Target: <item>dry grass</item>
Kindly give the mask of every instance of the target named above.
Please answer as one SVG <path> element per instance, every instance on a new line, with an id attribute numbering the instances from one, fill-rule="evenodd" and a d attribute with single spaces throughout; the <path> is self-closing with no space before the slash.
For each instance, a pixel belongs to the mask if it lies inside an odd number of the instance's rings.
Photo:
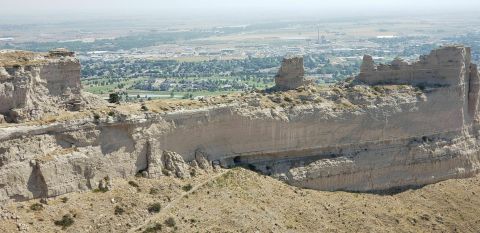
<path id="1" fill-rule="evenodd" d="M 182 187 L 188 184 L 196 185 L 210 178 L 216 174 L 204 174 L 192 180 L 180 180 L 169 177 L 153 180 L 139 178 L 135 179 L 141 189 L 131 187 L 125 180 L 113 180 L 114 190 L 103 193 L 73 193 L 62 196 L 70 200 L 64 204 L 61 197 L 52 200 L 39 212 L 28 210 L 29 205 L 37 202 L 17 203 L 4 207 L 19 216 L 18 222 L 27 224 L 30 232 L 56 232 L 62 229 L 52 223 L 67 213 L 75 217 L 75 223 L 64 231 L 71 232 L 124 232 L 143 223 L 145 219 L 153 217 L 152 224 L 163 224 L 162 232 L 290 232 L 456 232 L 480 232 L 480 177 L 460 180 L 451 180 L 393 195 L 381 195 L 340 192 L 326 192 L 302 189 L 290 186 L 271 178 L 241 169 L 233 169 L 196 190 L 178 201 L 165 212 L 160 214 L 148 213 L 148 206 L 158 202 L 164 207 L 183 194 Z M 16 222 L 12 220 L 0 220 L 0 230 L 6 233 L 16 229 Z M 121 206 L 124 211 L 121 215 L 115 215 L 115 206 Z M 175 220 L 175 225 L 169 226 L 164 223 L 171 218 Z M 150 188 L 159 189 L 153 194 L 149 193 Z"/>
<path id="2" fill-rule="evenodd" d="M 12 66 L 19 65 L 17 66 L 35 65 L 42 64 L 46 62 L 44 59 L 39 59 L 41 56 L 41 54 L 31 52 L 23 51 L 4 51 L 0 52 L 0 66 L 10 67 Z"/>
<path id="3" fill-rule="evenodd" d="M 361 98 L 368 99 L 384 98 L 399 93 L 406 95 L 416 95 L 420 93 L 412 87 L 403 85 L 367 86 L 355 86 L 351 87 L 331 86 L 320 86 L 310 85 L 306 87 L 301 87 L 295 90 L 279 92 L 272 92 L 262 91 L 205 97 L 204 99 L 163 99 L 132 103 L 113 104 L 98 107 L 92 106 L 87 106 L 90 108 L 79 112 L 58 111 L 58 113 L 45 115 L 41 119 L 22 123 L 26 125 L 45 125 L 57 122 L 64 122 L 79 119 L 94 119 L 95 114 L 102 119 L 106 119 L 110 112 L 123 115 L 142 114 L 146 112 L 155 113 L 163 113 L 184 110 L 200 109 L 208 107 L 230 104 L 248 104 L 248 107 L 269 109 L 274 109 L 280 107 L 287 109 L 297 106 L 308 104 L 319 104 L 326 108 L 342 111 L 360 108 L 363 106 L 356 106 L 351 100 L 352 98 L 357 99 Z M 12 126 L 8 124 L 0 124 L 0 128 Z M 147 110 L 141 108 L 145 106 Z"/>

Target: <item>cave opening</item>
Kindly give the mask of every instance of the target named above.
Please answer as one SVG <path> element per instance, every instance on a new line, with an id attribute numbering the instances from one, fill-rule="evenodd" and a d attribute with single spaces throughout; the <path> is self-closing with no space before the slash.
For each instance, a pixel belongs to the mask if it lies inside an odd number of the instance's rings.
<path id="1" fill-rule="evenodd" d="M 241 163 L 241 156 L 237 156 L 233 158 L 233 161 L 235 165 L 240 165 Z"/>

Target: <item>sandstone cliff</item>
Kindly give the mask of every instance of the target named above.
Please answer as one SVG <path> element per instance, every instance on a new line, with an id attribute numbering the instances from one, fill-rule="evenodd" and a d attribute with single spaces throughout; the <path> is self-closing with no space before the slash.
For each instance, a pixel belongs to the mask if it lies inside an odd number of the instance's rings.
<path id="1" fill-rule="evenodd" d="M 199 107 L 170 110 L 151 112 L 133 111 L 110 116 L 83 118 L 43 125 L 17 125 L 0 129 L 0 201 L 23 200 L 40 197 L 48 197 L 81 190 L 95 189 L 104 178 L 129 177 L 138 173 L 153 178 L 169 174 L 184 178 L 196 173 L 200 164 L 206 168 L 206 159 L 216 166 L 245 166 L 297 186 L 323 190 L 373 191 L 394 188 L 423 185 L 447 179 L 468 177 L 477 173 L 479 168 L 479 134 L 477 118 L 479 82 L 477 67 L 470 63 L 470 49 L 460 46 L 439 48 L 413 65 L 397 60 L 390 66 L 378 66 L 367 56 L 359 77 L 352 82 L 327 88 L 308 86 L 292 91 L 269 93 L 254 93 L 222 98 L 223 104 L 199 102 Z"/>
<path id="2" fill-rule="evenodd" d="M 63 50 L 56 50 L 43 54 L 19 51 L 0 51 L 0 123 L 5 117 L 7 121 L 15 122 L 36 119 L 47 113 L 54 114 L 60 109 L 78 110 L 86 99 L 81 93 L 80 72 L 80 62 L 74 57 L 73 53 Z"/>
<path id="3" fill-rule="evenodd" d="M 303 57 L 287 57 L 283 59 L 283 60 L 280 68 L 275 78 L 275 82 L 276 86 L 274 87 L 280 90 L 288 90 L 295 89 L 305 84 L 304 71 L 304 62 Z"/>

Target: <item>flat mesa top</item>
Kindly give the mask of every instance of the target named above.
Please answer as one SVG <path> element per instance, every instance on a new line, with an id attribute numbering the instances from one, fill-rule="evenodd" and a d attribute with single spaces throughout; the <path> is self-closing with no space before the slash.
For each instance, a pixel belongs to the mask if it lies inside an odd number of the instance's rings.
<path id="1" fill-rule="evenodd" d="M 0 50 L 0 66 L 21 66 L 41 64 L 46 63 L 48 59 L 53 59 L 63 57 L 74 57 L 74 53 L 64 50 L 56 49 L 58 50 L 53 50 L 48 53 L 39 53 L 26 51 L 10 50 Z"/>
<path id="2" fill-rule="evenodd" d="M 20 51 L 2 50 L 4 51 L 0 51 L 0 66 L 11 66 L 20 65 L 20 66 L 37 64 L 42 62 L 42 60 L 45 60 L 46 53 L 37 53 L 24 51 Z"/>

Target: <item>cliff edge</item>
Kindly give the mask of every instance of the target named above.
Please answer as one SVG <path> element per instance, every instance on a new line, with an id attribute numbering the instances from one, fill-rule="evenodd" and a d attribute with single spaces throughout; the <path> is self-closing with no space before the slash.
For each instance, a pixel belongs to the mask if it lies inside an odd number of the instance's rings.
<path id="1" fill-rule="evenodd" d="M 471 63 L 470 49 L 462 46 L 446 46 L 438 49 L 411 64 L 396 59 L 391 65 L 376 65 L 371 57 L 366 56 L 361 72 L 355 80 L 330 87 L 307 85 L 280 92 L 255 92 L 191 101 L 152 101 L 145 103 L 149 110 L 141 109 L 139 104 L 120 105 L 107 111 L 92 108 L 90 115 L 44 124 L 24 124 L 8 125 L 0 129 L 0 201 L 20 201 L 42 197 L 54 197 L 65 193 L 105 187 L 105 178 L 126 178 L 137 174 L 151 178 L 171 175 L 185 179 L 218 166 L 229 167 L 245 167 L 277 178 L 295 186 L 323 190 L 341 190 L 369 192 L 425 185 L 448 179 L 470 177 L 478 173 L 480 166 L 478 111 L 478 93 L 479 77 L 476 65 Z M 289 76 L 301 77 L 297 69 Z"/>
<path id="2" fill-rule="evenodd" d="M 29 120 L 38 119 L 47 114 L 54 114 L 61 110 L 79 111 L 89 99 L 81 92 L 80 71 L 80 62 L 75 58 L 74 53 L 63 49 L 52 50 L 48 53 L 36 53 L 21 51 L 0 51 L 0 121 L 5 120 L 9 122 L 19 122 Z"/>

